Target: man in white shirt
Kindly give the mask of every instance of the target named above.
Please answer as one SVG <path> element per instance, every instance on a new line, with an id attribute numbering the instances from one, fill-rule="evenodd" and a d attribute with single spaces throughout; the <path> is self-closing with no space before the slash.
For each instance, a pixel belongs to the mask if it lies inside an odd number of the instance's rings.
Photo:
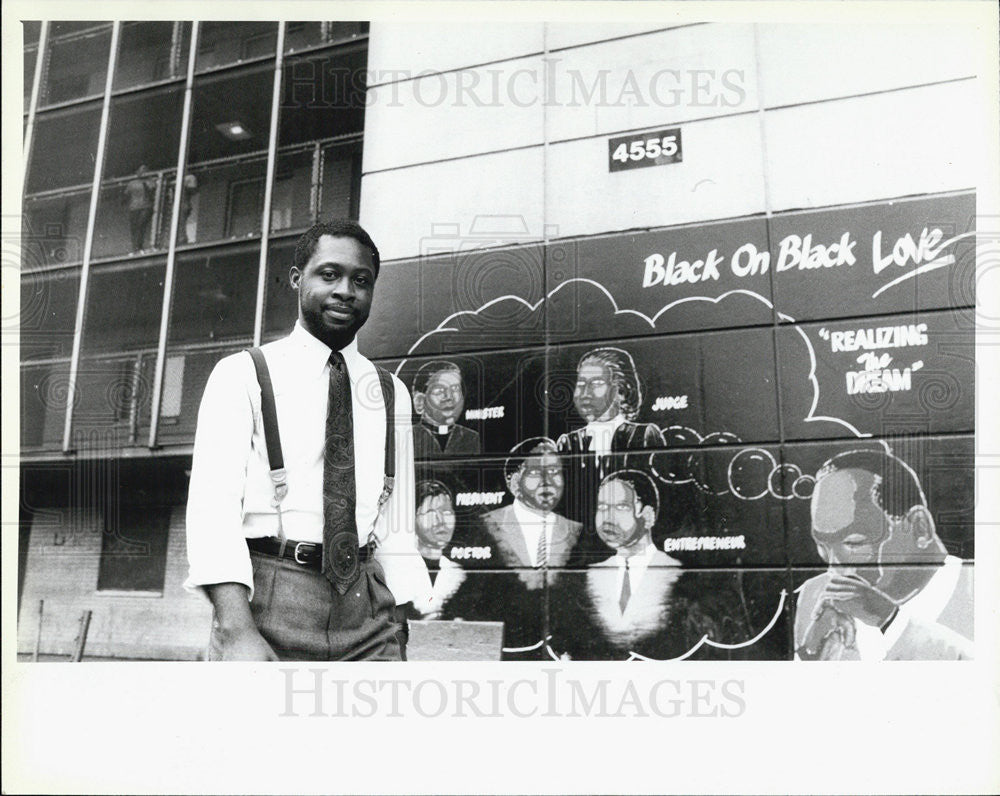
<path id="1" fill-rule="evenodd" d="M 380 262 L 377 248 L 365 231 L 352 221 L 316 225 L 298 240 L 289 281 L 298 294 L 299 319 L 290 336 L 261 347 L 273 382 L 278 427 L 287 475 L 287 494 L 278 503 L 270 474 L 261 413 L 261 392 L 250 356 L 243 352 L 221 359 L 208 380 L 199 413 L 187 509 L 188 589 L 205 591 L 215 610 L 210 658 L 229 660 L 399 658 L 406 655 L 395 607 L 411 602 L 423 613 L 430 601 L 430 581 L 415 544 L 411 404 L 406 388 L 394 377 L 395 487 L 384 504 L 386 424 L 385 405 L 374 365 L 358 352 L 355 336 L 369 315 Z M 337 552 L 323 550 L 324 519 L 338 510 L 352 522 L 336 539 L 357 537 L 357 543 Z M 328 402 L 333 405 L 337 383 L 343 390 L 337 413 L 354 430 L 327 445 Z M 353 489 L 328 495 L 330 460 L 340 472 L 353 472 Z M 347 562 L 349 586 L 326 573 Z M 352 461 L 336 463 L 336 453 L 350 453 Z"/>
<path id="2" fill-rule="evenodd" d="M 508 488 L 514 499 L 513 504 L 485 513 L 481 518 L 495 550 L 492 558 L 507 567 L 520 569 L 519 576 L 529 589 L 543 588 L 546 567 L 562 567 L 566 564 L 583 526 L 556 513 L 555 509 L 563 495 L 564 481 L 561 463 L 552 440 L 540 437 L 528 439 L 515 446 L 503 468 Z"/>
<path id="3" fill-rule="evenodd" d="M 606 545 L 615 550 L 615 555 L 590 567 L 587 572 L 587 590 L 594 614 L 607 640 L 614 646 L 629 648 L 651 635 L 664 632 L 667 623 L 672 587 L 680 575 L 680 562 L 655 547 L 650 534 L 660 508 L 657 487 L 646 473 L 634 470 L 623 470 L 608 475 L 599 486 L 595 522 L 597 533 Z"/>
<path id="4" fill-rule="evenodd" d="M 812 534 L 821 557 L 830 564 L 828 571 L 805 582 L 798 592 L 795 623 L 796 658 L 804 660 L 894 660 L 965 659 L 973 657 L 973 569 L 948 554 L 937 533 L 918 478 L 911 468 L 886 450 L 852 450 L 831 458 L 818 472 L 811 502 Z"/>

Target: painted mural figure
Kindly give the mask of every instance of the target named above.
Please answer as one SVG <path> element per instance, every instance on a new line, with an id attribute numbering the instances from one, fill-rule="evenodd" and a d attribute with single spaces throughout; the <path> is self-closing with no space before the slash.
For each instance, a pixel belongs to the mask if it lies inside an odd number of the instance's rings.
<path id="1" fill-rule="evenodd" d="M 603 480 L 599 488 L 595 522 L 597 533 L 605 544 L 614 551 L 614 555 L 589 567 L 586 578 L 587 592 L 606 638 L 614 644 L 625 647 L 631 646 L 642 638 L 662 630 L 671 589 L 680 574 L 680 562 L 654 546 L 650 530 L 655 522 L 660 508 L 657 487 L 647 474 L 633 470 L 623 470 L 610 475 Z"/>
<path id="2" fill-rule="evenodd" d="M 829 563 L 828 571 L 805 582 L 799 593 L 795 624 L 796 658 L 808 660 L 886 660 L 964 659 L 973 657 L 973 588 L 971 568 L 962 566 L 961 560 L 948 554 L 938 535 L 919 480 L 911 468 L 887 451 L 859 450 L 836 455 L 820 468 L 811 501 L 812 534 L 822 558 Z"/>
<path id="3" fill-rule="evenodd" d="M 420 415 L 420 422 L 414 426 L 414 441 L 415 459 L 428 459 L 466 455 L 478 455 L 481 451 L 480 437 L 477 432 L 459 424 L 465 402 L 464 384 L 459 366 L 451 362 L 437 360 L 426 363 L 418 370 L 413 383 L 413 403 L 415 411 Z"/>
<path id="4" fill-rule="evenodd" d="M 586 426 L 560 436 L 556 445 L 560 451 L 574 454 L 589 453 L 597 459 L 589 466 L 596 466 L 602 475 L 609 471 L 609 456 L 630 451 L 664 446 L 665 442 L 661 431 L 655 424 L 634 423 L 642 400 L 642 393 L 634 361 L 628 352 L 617 348 L 605 347 L 592 350 L 583 356 L 579 362 L 573 400 L 578 413 L 586 422 Z"/>
<path id="5" fill-rule="evenodd" d="M 417 547 L 428 569 L 433 588 L 432 605 L 424 618 L 435 618 L 440 615 L 443 606 L 461 585 L 465 577 L 464 570 L 447 556 L 446 549 L 453 537 L 455 530 L 455 516 L 453 495 L 447 486 L 436 480 L 425 480 L 418 483 L 415 490 L 416 504 L 415 526 L 417 539 Z"/>
<path id="6" fill-rule="evenodd" d="M 613 554 L 591 565 L 576 577 L 562 577 L 551 593 L 549 603 L 553 651 L 570 659 L 625 660 L 633 654 L 659 660 L 687 656 L 704 637 L 727 643 L 740 643 L 751 637 L 749 617 L 745 613 L 745 600 L 727 574 L 682 571 L 680 562 L 656 547 L 650 533 L 661 509 L 658 489 L 650 476 L 639 470 L 622 470 L 607 475 L 599 485 L 594 522 L 600 540 Z M 738 656 L 755 656 L 760 652 L 744 650 Z"/>
<path id="7" fill-rule="evenodd" d="M 599 481 L 610 472 L 627 468 L 647 469 L 649 456 L 629 455 L 633 451 L 666 446 L 663 434 L 655 424 L 634 422 L 642 402 L 642 392 L 634 360 L 626 350 L 610 347 L 602 347 L 587 352 L 579 361 L 573 396 L 575 408 L 586 425 L 558 437 L 557 447 L 560 452 L 576 455 L 567 458 L 567 515 L 589 526 L 593 519 Z M 585 565 L 594 561 L 605 552 L 605 547 L 593 533 L 584 534 L 574 556 L 574 564 Z"/>
<path id="8" fill-rule="evenodd" d="M 546 438 L 531 438 L 516 445 L 504 466 L 505 482 L 514 499 L 514 503 L 481 515 L 482 523 L 502 564 L 508 567 L 533 570 L 517 574 L 530 590 L 543 587 L 546 568 L 565 566 L 581 532 L 581 524 L 568 519 L 554 511 L 563 496 L 564 480 L 562 465 L 553 441 Z"/>

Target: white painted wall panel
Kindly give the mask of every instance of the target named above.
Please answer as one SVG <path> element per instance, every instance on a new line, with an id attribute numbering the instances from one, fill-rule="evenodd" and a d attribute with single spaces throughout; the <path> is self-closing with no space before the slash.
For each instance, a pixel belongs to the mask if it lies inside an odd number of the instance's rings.
<path id="1" fill-rule="evenodd" d="M 415 75 L 421 72 L 454 69 L 538 53 L 542 51 L 543 22 L 454 21 L 416 22 L 402 20 L 397 22 L 387 21 L 372 21 L 370 29 L 368 67 L 373 78 L 368 84 L 380 84 L 400 79 L 389 74 L 394 71 L 403 71 Z"/>
<path id="2" fill-rule="evenodd" d="M 556 227 L 558 236 L 585 235 L 635 228 L 642 228 L 745 215 L 764 211 L 764 190 L 758 121 L 755 114 L 695 123 L 682 127 L 683 163 L 609 173 L 607 139 L 602 137 L 549 146 L 547 196 L 547 223 Z"/>
<path id="3" fill-rule="evenodd" d="M 757 109 L 756 71 L 752 25 L 726 25 L 716 24 L 685 27 L 643 36 L 587 46 L 552 54 L 547 62 L 553 88 L 546 106 L 546 122 L 550 141 L 675 123 L 679 121 L 733 114 Z"/>
<path id="4" fill-rule="evenodd" d="M 758 26 L 762 95 L 765 106 L 771 107 L 912 86 L 975 75 L 975 50 L 971 29 L 959 26 L 925 25 L 817 24 L 762 24 Z"/>
<path id="5" fill-rule="evenodd" d="M 975 187 L 978 174 L 979 137 L 975 80 L 770 111 L 765 116 L 769 192 L 773 211 L 877 199 L 912 194 Z"/>
<path id="6" fill-rule="evenodd" d="M 364 170 L 369 172 L 418 163 L 496 151 L 541 143 L 543 139 L 544 64 L 540 57 L 513 60 L 481 68 L 470 68 L 369 89 L 365 123 Z"/>
<path id="7" fill-rule="evenodd" d="M 476 230 L 492 230 L 486 234 L 492 244 L 513 243 L 539 239 L 542 235 L 543 160 L 541 147 L 507 152 L 369 174 L 362 179 L 361 222 L 377 243 L 384 261 L 419 255 L 429 245 L 437 229 L 458 230 L 461 235 L 471 234 Z"/>

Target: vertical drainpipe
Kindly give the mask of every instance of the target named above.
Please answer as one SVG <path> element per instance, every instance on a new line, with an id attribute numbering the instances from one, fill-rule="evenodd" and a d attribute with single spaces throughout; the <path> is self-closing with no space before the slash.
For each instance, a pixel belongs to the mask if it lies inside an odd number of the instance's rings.
<path id="1" fill-rule="evenodd" d="M 271 214 L 271 204 L 276 161 L 279 110 L 283 67 L 283 53 L 286 22 L 278 22 L 275 63 L 268 145 L 268 151 L 262 215 L 260 252 L 254 322 L 253 345 L 259 346 L 262 338 L 263 314 L 267 272 L 267 260 Z"/>
<path id="2" fill-rule="evenodd" d="M 179 225 L 179 210 L 182 197 L 188 146 L 194 75 L 198 46 L 199 22 L 192 22 L 192 30 L 183 103 L 181 128 L 172 205 L 167 257 L 156 360 L 154 368 L 154 377 L 148 447 L 156 448 L 157 441 L 165 365 L 165 356 L 169 326 L 175 270 L 177 232 Z"/>
<path id="3" fill-rule="evenodd" d="M 83 327 L 97 207 L 100 196 L 100 187 L 107 136 L 111 96 L 121 25 L 121 21 L 114 21 L 112 29 L 108 66 L 104 91 L 91 194 L 80 275 L 80 283 L 74 330 L 67 395 L 66 412 L 62 445 L 62 451 L 67 454 L 71 449 L 73 406 L 75 399 Z"/>

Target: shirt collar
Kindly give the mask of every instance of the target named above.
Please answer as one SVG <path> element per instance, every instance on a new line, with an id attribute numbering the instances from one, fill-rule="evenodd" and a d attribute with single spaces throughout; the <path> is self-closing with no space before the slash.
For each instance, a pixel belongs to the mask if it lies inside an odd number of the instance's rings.
<path id="1" fill-rule="evenodd" d="M 518 521 L 522 526 L 527 525 L 531 525 L 536 526 L 542 523 L 549 523 L 553 521 L 553 516 L 551 512 L 543 514 L 536 511 L 527 506 L 527 505 L 517 497 L 513 504 L 513 510 Z"/>
<path id="2" fill-rule="evenodd" d="M 295 325 L 288 339 L 293 343 L 303 359 L 306 367 L 321 372 L 327 365 L 332 349 L 305 329 L 300 322 L 296 321 Z M 358 350 L 356 337 L 340 350 L 347 366 L 349 377 L 353 384 L 358 372 L 360 354 Z"/>

